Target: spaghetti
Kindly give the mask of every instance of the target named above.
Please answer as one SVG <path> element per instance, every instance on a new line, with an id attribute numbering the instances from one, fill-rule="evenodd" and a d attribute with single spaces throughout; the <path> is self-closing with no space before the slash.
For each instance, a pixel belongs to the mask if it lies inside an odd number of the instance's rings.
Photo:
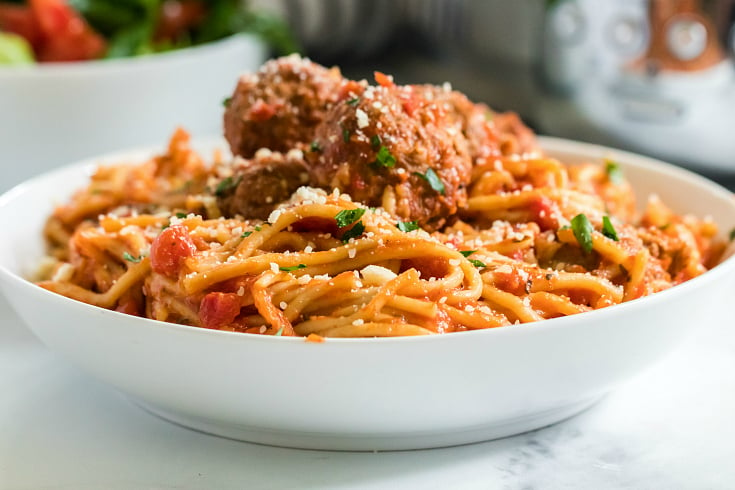
<path id="1" fill-rule="evenodd" d="M 44 231 L 54 263 L 39 284 L 46 289 L 89 304 L 167 322 L 255 334 L 320 338 L 426 335 L 506 326 L 591 311 L 652 294 L 698 276 L 716 263 L 725 246 L 715 238 L 718 229 L 710 221 L 675 214 L 653 197 L 640 217 L 636 215 L 632 192 L 614 162 L 568 167 L 538 151 L 500 153 L 473 163 L 465 203 L 437 229 L 428 231 L 383 206 L 368 206 L 339 190 L 301 186 L 285 202 L 277 203 L 266 219 L 222 215 L 218 197 L 239 183 L 231 161 L 218 154 L 210 165 L 190 148 L 188 134 L 178 129 L 165 153 L 140 164 L 98 168 L 89 185 L 53 212 Z"/>

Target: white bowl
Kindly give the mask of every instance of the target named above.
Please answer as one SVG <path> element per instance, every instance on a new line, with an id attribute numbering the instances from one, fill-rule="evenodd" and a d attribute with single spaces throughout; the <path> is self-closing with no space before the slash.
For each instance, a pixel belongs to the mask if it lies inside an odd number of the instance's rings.
<path id="1" fill-rule="evenodd" d="M 0 162 L 3 178 L 0 182 L 0 190 L 64 163 L 135 145 L 155 144 L 166 139 L 178 124 L 198 134 L 220 134 L 223 109 L 222 102 L 233 91 L 238 75 L 245 71 L 257 69 L 266 57 L 266 49 L 261 41 L 250 35 L 237 35 L 218 41 L 185 49 L 147 56 L 75 63 L 51 63 L 25 67 L 0 67 Z"/>
<path id="2" fill-rule="evenodd" d="M 22 277 L 36 267 L 42 255 L 41 226 L 53 206 L 83 182 L 99 160 L 91 160 L 35 178 L 0 197 L 0 225 L 5 237 L 0 243 L 0 284 L 9 301 L 42 341 L 94 376 L 109 383 L 152 412 L 180 424 L 219 435 L 261 443 L 308 448 L 359 450 L 412 449 L 467 443 L 510 435 L 548 425 L 577 413 L 669 351 L 686 334 L 706 322 L 727 320 L 735 285 L 735 258 L 730 258 L 698 278 L 649 297 L 594 312 L 532 324 L 416 338 L 358 339 L 329 339 L 322 343 L 309 343 L 301 339 L 221 332 L 146 320 L 82 304 L 39 288 Z M 656 192 L 678 211 L 711 214 L 725 233 L 735 226 L 735 201 L 728 191 L 692 173 L 642 157 L 587 144 L 544 138 L 543 145 L 552 154 L 571 162 L 609 157 L 619 161 L 640 193 Z M 115 161 L 143 156 L 138 154 L 117 154 Z"/>

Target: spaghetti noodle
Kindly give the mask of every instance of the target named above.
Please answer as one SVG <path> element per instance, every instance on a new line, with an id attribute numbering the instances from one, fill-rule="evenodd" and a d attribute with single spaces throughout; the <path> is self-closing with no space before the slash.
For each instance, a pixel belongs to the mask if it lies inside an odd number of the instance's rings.
<path id="1" fill-rule="evenodd" d="M 189 135 L 178 129 L 165 153 L 140 164 L 98 168 L 89 185 L 53 212 L 44 231 L 55 263 L 39 284 L 46 289 L 92 305 L 159 320 L 201 327 L 257 334 L 320 338 L 424 335 L 490 328 L 565 316 L 606 307 L 658 292 L 701 274 L 717 261 L 724 248 L 711 221 L 674 214 L 654 197 L 640 217 L 636 215 L 632 192 L 614 162 L 568 167 L 538 150 L 501 152 L 473 162 L 464 203 L 435 230 L 401 216 L 389 206 L 369 206 L 338 190 L 301 186 L 285 202 L 277 203 L 266 219 L 222 215 L 219 196 L 238 184 L 232 161 L 218 154 L 209 165 L 189 147 Z"/>

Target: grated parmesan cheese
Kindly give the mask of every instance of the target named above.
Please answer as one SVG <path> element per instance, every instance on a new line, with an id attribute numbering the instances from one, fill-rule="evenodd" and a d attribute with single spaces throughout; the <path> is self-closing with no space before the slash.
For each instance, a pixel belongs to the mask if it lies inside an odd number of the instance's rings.
<path id="1" fill-rule="evenodd" d="M 369 121 L 368 116 L 363 110 L 358 108 L 356 111 L 357 125 L 360 129 L 367 127 L 369 125 Z"/>

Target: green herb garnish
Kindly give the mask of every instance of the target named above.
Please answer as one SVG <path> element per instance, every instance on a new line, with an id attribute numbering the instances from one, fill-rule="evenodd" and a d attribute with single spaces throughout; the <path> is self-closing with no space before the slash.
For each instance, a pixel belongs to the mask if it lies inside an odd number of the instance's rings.
<path id="1" fill-rule="evenodd" d="M 349 242 L 350 239 L 356 238 L 362 235 L 365 231 L 365 227 L 362 221 L 358 221 L 348 230 L 342 235 L 342 241 L 345 243 Z"/>
<path id="2" fill-rule="evenodd" d="M 619 241 L 619 238 L 615 229 L 611 221 L 608 216 L 603 216 L 602 223 L 602 234 L 607 237 L 615 241 Z"/>
<path id="3" fill-rule="evenodd" d="M 358 104 L 360 100 L 358 97 L 354 97 L 346 101 L 347 104 L 351 106 L 354 106 Z"/>
<path id="4" fill-rule="evenodd" d="M 223 99 L 222 104 L 225 107 L 229 107 L 230 104 L 232 100 L 232 97 L 227 97 Z"/>
<path id="5" fill-rule="evenodd" d="M 373 136 L 372 136 L 370 141 L 373 148 L 374 149 L 379 149 L 382 143 L 381 139 L 379 135 L 375 135 Z"/>
<path id="6" fill-rule="evenodd" d="M 241 238 L 246 238 L 252 234 L 254 232 L 250 231 L 246 231 L 241 234 Z"/>
<path id="7" fill-rule="evenodd" d="M 416 230 L 420 228 L 416 221 L 410 221 L 406 222 L 398 221 L 396 225 L 396 226 L 400 231 L 405 232 L 410 232 Z"/>
<path id="8" fill-rule="evenodd" d="M 468 259 L 471 264 L 478 268 L 486 268 L 487 266 L 485 263 L 479 260 L 475 259 Z"/>
<path id="9" fill-rule="evenodd" d="M 343 127 L 342 130 L 342 134 L 343 140 L 345 143 L 349 143 L 350 141 L 350 131 L 347 129 Z"/>
<path id="10" fill-rule="evenodd" d="M 467 250 L 463 251 L 458 252 L 464 256 L 464 257 L 468 257 L 476 252 L 476 250 Z"/>
<path id="11" fill-rule="evenodd" d="M 623 183 L 624 179 L 623 173 L 618 163 L 611 160 L 606 160 L 605 165 L 605 171 L 608 179 L 611 183 L 615 185 L 619 185 Z"/>
<path id="12" fill-rule="evenodd" d="M 591 252 L 593 248 L 592 234 L 593 228 L 588 218 L 583 214 L 577 214 L 571 221 L 571 227 L 575 237 L 583 250 L 587 253 Z"/>
<path id="13" fill-rule="evenodd" d="M 258 225 L 254 227 L 255 231 L 259 231 L 258 232 L 262 230 L 262 227 L 259 225 Z"/>
<path id="14" fill-rule="evenodd" d="M 395 158 L 385 146 L 381 146 L 376 156 L 376 160 L 370 165 L 377 167 L 391 168 L 395 166 L 396 162 Z"/>
<path id="15" fill-rule="evenodd" d="M 175 214 L 176 218 L 183 219 L 187 217 L 188 215 L 187 213 L 179 212 L 178 212 Z"/>
<path id="16" fill-rule="evenodd" d="M 237 188 L 242 178 L 241 176 L 236 179 L 232 179 L 234 178 L 230 176 L 222 180 L 217 186 L 214 193 L 218 197 L 222 197 L 228 194 Z"/>
<path id="17" fill-rule="evenodd" d="M 134 263 L 138 263 L 142 260 L 143 256 L 141 255 L 137 257 L 132 256 L 130 253 L 124 251 L 123 256 L 124 260 Z"/>
<path id="18" fill-rule="evenodd" d="M 418 176 L 428 182 L 432 189 L 438 192 L 442 195 L 446 194 L 445 193 L 445 187 L 443 183 L 433 169 L 429 168 L 424 175 L 418 172 L 414 172 L 414 175 Z"/>
<path id="19" fill-rule="evenodd" d="M 307 266 L 304 264 L 299 264 L 295 266 L 284 267 L 282 266 L 278 268 L 282 271 L 289 272 L 297 270 L 306 268 Z"/>
<path id="20" fill-rule="evenodd" d="M 311 142 L 310 149 L 311 152 L 321 152 L 322 150 L 322 148 L 320 144 L 317 140 L 315 140 Z"/>
<path id="21" fill-rule="evenodd" d="M 366 210 L 362 208 L 356 208 L 354 209 L 348 209 L 340 211 L 335 217 L 338 227 L 341 228 L 348 226 L 356 222 L 362 217 Z"/>

